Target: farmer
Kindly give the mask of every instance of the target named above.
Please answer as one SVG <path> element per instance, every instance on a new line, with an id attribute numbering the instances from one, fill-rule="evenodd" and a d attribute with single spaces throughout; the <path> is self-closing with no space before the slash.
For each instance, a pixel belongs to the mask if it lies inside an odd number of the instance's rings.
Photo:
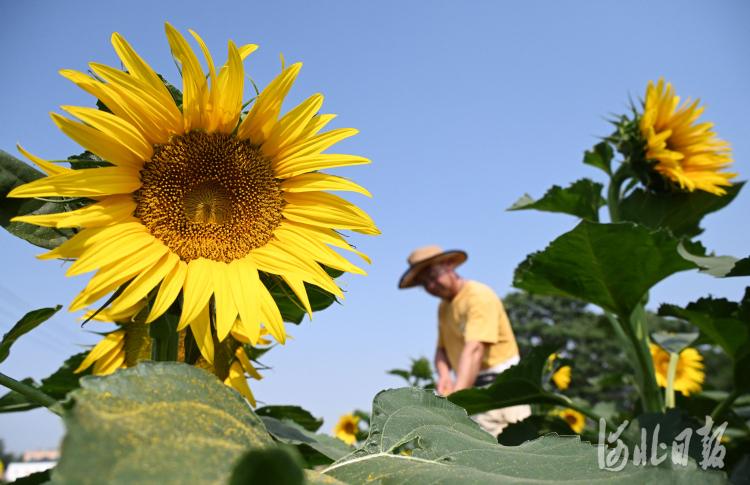
<path id="1" fill-rule="evenodd" d="M 481 283 L 464 279 L 455 273 L 455 268 L 467 260 L 467 254 L 462 251 L 444 251 L 436 245 L 416 249 L 408 258 L 409 268 L 398 283 L 401 289 L 421 285 L 428 293 L 441 299 L 438 312 L 438 341 L 435 356 L 435 366 L 438 373 L 437 392 L 445 397 L 456 391 L 474 386 L 480 387 L 490 385 L 500 373 L 519 362 L 519 352 L 511 326 L 501 301 L 491 288 Z M 530 406 L 520 405 L 471 416 L 484 430 L 496 436 L 510 423 L 522 420 L 531 414 Z M 455 382 L 450 374 L 451 369 L 455 372 Z"/>

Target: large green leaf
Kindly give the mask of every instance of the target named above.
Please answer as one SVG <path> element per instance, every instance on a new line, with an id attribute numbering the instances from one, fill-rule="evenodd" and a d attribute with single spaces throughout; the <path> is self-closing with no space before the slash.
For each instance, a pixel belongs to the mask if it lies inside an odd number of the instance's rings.
<path id="1" fill-rule="evenodd" d="M 414 485 L 441 483 L 461 483 L 484 484 L 513 483 L 537 484 L 555 482 L 595 484 L 652 484 L 675 483 L 685 484 L 726 483 L 722 475 L 715 473 L 697 473 L 693 470 L 673 470 L 651 467 L 634 467 L 630 461 L 622 470 L 615 472 L 599 469 L 597 448 L 587 443 L 582 443 L 579 437 L 563 437 L 551 434 L 519 446 L 510 447 L 499 445 L 493 436 L 481 430 L 477 424 L 468 418 L 464 410 L 433 394 L 418 388 L 404 388 L 380 392 L 374 399 L 370 435 L 365 443 L 354 453 L 331 465 L 324 473 L 349 484 L 372 483 L 383 485 L 408 483 Z M 415 442 L 415 449 L 407 456 L 394 452 L 404 443 Z"/>
<path id="2" fill-rule="evenodd" d="M 301 426 L 308 431 L 315 432 L 323 425 L 323 418 L 316 418 L 308 411 L 298 406 L 282 405 L 272 405 L 258 408 L 254 412 L 260 417 L 269 417 L 274 418 L 280 421 L 286 419 L 293 421 Z"/>
<path id="3" fill-rule="evenodd" d="M 549 433 L 553 433 L 564 436 L 572 436 L 577 434 L 564 419 L 558 416 L 548 415 L 531 415 L 521 421 L 514 423 L 510 423 L 498 436 L 498 440 L 499 444 L 507 446 L 517 446 L 527 441 L 531 441 Z"/>
<path id="4" fill-rule="evenodd" d="M 604 141 L 596 145 L 591 150 L 584 153 L 584 158 L 583 163 L 588 164 L 601 169 L 611 176 L 612 175 L 611 168 L 611 162 L 614 156 L 614 152 L 612 147 L 608 142 Z"/>
<path id="5" fill-rule="evenodd" d="M 0 342 L 0 363 L 6 359 L 10 352 L 10 348 L 15 341 L 23 335 L 29 332 L 45 321 L 52 317 L 58 311 L 62 308 L 60 304 L 53 308 L 45 308 L 32 311 L 27 313 L 22 318 L 9 332 L 5 334 Z"/>
<path id="6" fill-rule="evenodd" d="M 602 224 L 583 220 L 571 231 L 560 236 L 543 251 L 532 255 L 515 270 L 514 286 L 539 295 L 565 295 L 575 297 L 597 305 L 608 311 L 627 318 L 648 290 L 661 280 L 677 272 L 695 268 L 695 264 L 682 258 L 677 251 L 679 241 L 664 231 L 650 232 L 648 228 L 630 223 Z"/>
<path id="7" fill-rule="evenodd" d="M 89 352 L 87 351 L 72 356 L 64 362 L 60 369 L 48 377 L 43 379 L 41 385 L 37 384 L 30 378 L 21 381 L 36 388 L 48 395 L 56 399 L 60 400 L 64 399 L 67 393 L 80 387 L 79 380 L 82 376 L 90 375 L 92 371 L 92 366 L 80 373 L 74 375 L 74 372 L 80 365 Z M 41 407 L 41 405 L 14 391 L 11 391 L 0 398 L 0 413 L 23 411 L 29 410 Z"/>
<path id="8" fill-rule="evenodd" d="M 7 198 L 7 194 L 14 188 L 29 182 L 45 177 L 46 175 L 6 152 L 0 150 L 0 225 L 12 234 L 33 244 L 48 249 L 52 249 L 62 244 L 74 235 L 75 231 L 71 229 L 61 229 L 42 227 L 31 224 L 19 222 L 9 222 L 14 217 L 24 215 L 37 215 L 59 213 L 82 206 L 61 202 L 51 202 L 30 198 Z"/>
<path id="9" fill-rule="evenodd" d="M 329 464 L 344 457 L 354 451 L 354 447 L 346 444 L 342 440 L 323 434 L 316 434 L 305 429 L 297 423 L 287 419 L 281 421 L 274 418 L 260 416 L 270 434 L 279 441 L 286 444 L 298 446 L 301 454 L 311 466 L 323 464 Z"/>
<path id="10" fill-rule="evenodd" d="M 527 194 L 520 198 L 508 210 L 515 210 L 534 209 L 544 211 L 564 213 L 598 222 L 599 218 L 599 209 L 606 203 L 601 194 L 603 185 L 585 178 L 575 182 L 565 189 L 555 185 L 540 199 L 536 201 Z"/>
<path id="11" fill-rule="evenodd" d="M 716 195 L 702 190 L 696 190 L 692 192 L 655 192 L 639 188 L 635 190 L 621 201 L 620 214 L 622 219 L 644 225 L 654 230 L 662 228 L 668 229 L 677 237 L 686 236 L 691 238 L 700 234 L 704 231 L 699 225 L 702 218 L 709 213 L 717 211 L 729 204 L 738 195 L 745 182 L 739 182 L 727 188 L 727 194 L 723 196 Z"/>
<path id="12" fill-rule="evenodd" d="M 258 418 L 238 392 L 225 385 L 209 372 L 182 363 L 156 363 L 142 360 L 137 366 L 119 371 L 107 377 L 91 376 L 81 379 L 81 389 L 71 393 L 63 415 L 67 432 L 62 444 L 61 457 L 52 475 L 53 482 L 58 485 L 115 484 L 157 484 L 176 483 L 227 484 L 236 461 L 248 450 L 273 447 L 273 441 Z"/>
<path id="13" fill-rule="evenodd" d="M 684 309 L 674 305 L 662 304 L 659 309 L 659 315 L 677 317 L 688 321 L 699 329 L 725 351 L 732 358 L 734 366 L 734 385 L 736 390 L 741 391 L 750 390 L 750 342 L 750 287 L 748 287 L 741 303 L 731 302 L 726 299 L 702 298 L 695 302 L 690 303 Z"/>
<path id="14" fill-rule="evenodd" d="M 487 387 L 479 388 L 474 387 L 452 393 L 448 398 L 452 403 L 462 407 L 470 414 L 476 414 L 496 409 L 523 404 L 560 404 L 561 398 L 545 391 L 542 385 L 542 377 L 550 355 L 556 351 L 558 346 L 550 344 L 543 344 L 533 348 L 529 354 L 516 365 L 499 374 L 494 383 Z"/>

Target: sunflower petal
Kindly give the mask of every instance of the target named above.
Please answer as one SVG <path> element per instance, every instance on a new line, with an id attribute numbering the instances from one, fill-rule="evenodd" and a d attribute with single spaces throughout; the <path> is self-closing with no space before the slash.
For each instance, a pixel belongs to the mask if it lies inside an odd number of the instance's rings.
<path id="1" fill-rule="evenodd" d="M 61 228 L 72 227 L 96 227 L 119 222 L 133 215 L 137 205 L 131 196 L 111 196 L 102 201 L 71 212 L 14 217 L 10 222 L 24 222 L 40 226 Z"/>
<path id="2" fill-rule="evenodd" d="M 164 97 L 171 100 L 171 94 L 159 77 L 150 67 L 145 61 L 143 61 L 127 42 L 119 33 L 113 33 L 111 39 L 116 52 L 131 75 L 147 84 Z"/>
<path id="3" fill-rule="evenodd" d="M 208 67 L 210 82 L 210 89 L 208 97 L 206 100 L 205 108 L 204 128 L 209 132 L 217 131 L 221 123 L 220 98 L 221 94 L 219 90 L 216 75 L 216 70 L 214 66 L 212 58 L 208 49 L 202 39 L 193 30 L 188 30 L 198 42 L 204 54 Z"/>
<path id="4" fill-rule="evenodd" d="M 114 225 L 84 229 L 72 238 L 56 248 L 44 254 L 36 256 L 38 259 L 45 260 L 59 258 L 75 258 L 79 257 L 89 248 L 100 241 L 111 238 L 115 238 L 135 232 L 144 232 L 145 228 L 139 220 L 135 218 L 129 218 Z"/>
<path id="5" fill-rule="evenodd" d="M 277 228 L 274 234 L 289 252 L 300 253 L 334 269 L 347 272 L 367 275 L 364 271 L 350 263 L 336 252 L 315 238 L 311 237 L 303 232 L 295 230 L 294 226 L 286 226 L 284 225 Z"/>
<path id="6" fill-rule="evenodd" d="M 304 281 L 300 277 L 293 275 L 281 275 L 284 280 L 290 287 L 300 300 L 302 304 L 307 312 L 312 321 L 312 311 L 306 289 L 305 288 Z"/>
<path id="7" fill-rule="evenodd" d="M 125 330 L 118 330 L 110 333 L 93 348 L 86 357 L 78 368 L 73 373 L 79 373 L 85 370 L 93 364 L 97 360 L 114 348 L 123 341 L 125 334 Z"/>
<path id="8" fill-rule="evenodd" d="M 260 380 L 264 377 L 260 375 L 252 364 L 244 350 L 241 346 L 236 349 L 235 355 L 241 364 L 244 370 L 248 374 L 253 378 L 257 380 Z"/>
<path id="9" fill-rule="evenodd" d="M 208 303 L 201 309 L 195 313 L 195 317 L 188 322 L 198 347 L 202 355 L 209 363 L 213 364 L 214 360 L 214 347 L 213 338 L 211 332 L 209 309 Z"/>
<path id="10" fill-rule="evenodd" d="M 286 220 L 278 227 L 293 227 L 295 231 L 308 236 L 308 238 L 313 238 L 330 245 L 334 246 L 354 252 L 369 264 L 371 264 L 370 258 L 355 249 L 345 241 L 343 237 L 331 229 Z"/>
<path id="11" fill-rule="evenodd" d="M 178 263 L 174 266 L 161 283 L 159 291 L 146 321 L 146 323 L 150 323 L 159 317 L 170 307 L 181 291 L 186 279 L 187 271 L 187 264 L 183 261 L 178 261 Z"/>
<path id="12" fill-rule="evenodd" d="M 142 183 L 138 172 L 128 168 L 118 167 L 102 167 L 104 168 L 76 170 L 49 177 L 42 178 L 15 188 L 6 196 L 11 198 L 30 197 L 66 196 L 71 197 L 87 197 L 131 193 L 141 187 Z"/>
<path id="13" fill-rule="evenodd" d="M 262 320 L 265 326 L 273 337 L 281 344 L 285 344 L 286 336 L 283 320 L 275 301 L 268 290 L 264 285 L 260 285 L 261 305 L 261 310 Z"/>
<path id="14" fill-rule="evenodd" d="M 376 228 L 371 218 L 355 205 L 335 195 L 322 192 L 292 193 L 285 192 L 283 197 L 289 203 L 284 209 L 283 215 L 290 220 L 323 227 L 349 229 L 368 235 L 377 235 L 381 232 Z"/>
<path id="15" fill-rule="evenodd" d="M 319 110 L 323 102 L 323 96 L 320 94 L 315 94 L 282 117 L 273 127 L 265 143 L 261 146 L 260 150 L 263 155 L 273 160 L 274 156 L 291 144 L 297 139 L 310 120 Z"/>
<path id="16" fill-rule="evenodd" d="M 123 350 L 124 344 L 124 340 L 119 343 L 117 347 L 105 355 L 96 362 L 92 371 L 92 374 L 97 375 L 108 375 L 112 373 L 120 367 L 124 361 L 125 353 Z"/>
<path id="17" fill-rule="evenodd" d="M 181 317 L 176 331 L 180 331 L 193 321 L 199 319 L 201 313 L 208 304 L 210 298 L 213 292 L 211 272 L 211 261 L 203 258 L 199 258 L 189 262 L 187 272 L 183 289 L 184 293 L 184 300 Z"/>
<path id="18" fill-rule="evenodd" d="M 184 127 L 186 132 L 205 127 L 205 108 L 209 95 L 209 88 L 199 62 L 195 54 L 181 34 L 168 23 L 164 23 L 169 43 L 174 55 L 182 65 L 183 85 L 183 105 Z"/>
<path id="19" fill-rule="evenodd" d="M 229 280 L 228 267 L 226 263 L 211 261 L 211 266 L 212 280 L 215 298 L 216 312 L 216 325 L 218 340 L 223 341 L 229 333 L 237 317 L 238 311 L 233 297 Z"/>
<path id="20" fill-rule="evenodd" d="M 241 260 L 235 260 L 230 263 L 228 267 L 228 276 L 231 290 L 243 327 L 248 338 L 253 345 L 257 343 L 260 331 L 261 310 L 260 288 L 262 285 L 260 282 L 257 268 L 246 258 Z"/>
<path id="21" fill-rule="evenodd" d="M 114 313 L 122 312 L 135 305 L 144 298 L 168 275 L 179 262 L 179 257 L 170 251 L 160 257 L 162 258 L 147 271 L 140 273 L 111 305 L 110 311 Z"/>
<path id="22" fill-rule="evenodd" d="M 257 404 L 253 395 L 247 383 L 241 364 L 235 361 L 230 367 L 229 375 L 225 381 L 225 384 L 239 391 L 242 396 L 246 398 L 252 407 L 256 407 Z"/>
<path id="23" fill-rule="evenodd" d="M 101 241 L 90 248 L 69 267 L 65 276 L 73 276 L 85 273 L 118 261 L 138 251 L 151 245 L 158 240 L 145 231 L 125 235 L 113 241 Z"/>
<path id="24" fill-rule="evenodd" d="M 313 136 L 313 137 L 301 140 L 285 148 L 272 158 L 272 165 L 275 169 L 277 163 L 288 160 L 298 158 L 320 154 L 323 151 L 338 142 L 359 132 L 358 130 L 350 128 L 341 128 Z"/>
<path id="25" fill-rule="evenodd" d="M 301 175 L 285 180 L 280 184 L 280 189 L 293 193 L 317 191 L 351 191 L 360 193 L 369 197 L 373 197 L 367 190 L 353 182 L 337 176 L 321 173 L 310 173 Z"/>
<path id="26" fill-rule="evenodd" d="M 306 173 L 316 171 L 339 167 L 365 164 L 372 163 L 369 159 L 357 156 L 338 154 L 324 154 L 320 155 L 314 155 L 296 158 L 288 160 L 283 160 L 277 163 L 274 169 L 276 178 L 286 179 Z"/>
<path id="27" fill-rule="evenodd" d="M 295 143 L 301 140 L 306 139 L 315 135 L 333 119 L 338 115 L 332 114 L 322 114 L 324 115 L 315 116 L 309 121 L 305 127 L 300 133 L 296 139 L 291 142 Z"/>
<path id="28" fill-rule="evenodd" d="M 68 172 L 72 170 L 72 169 L 48 162 L 33 155 L 28 152 L 21 147 L 20 144 L 17 144 L 17 148 L 23 155 L 36 164 L 44 171 L 47 175 L 52 176 Z"/>

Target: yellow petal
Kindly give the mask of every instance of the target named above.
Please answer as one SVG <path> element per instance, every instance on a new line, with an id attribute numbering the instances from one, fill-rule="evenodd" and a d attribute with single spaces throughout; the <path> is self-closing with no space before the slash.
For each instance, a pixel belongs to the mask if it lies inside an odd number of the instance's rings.
<path id="1" fill-rule="evenodd" d="M 133 232 L 143 232 L 146 230 L 141 221 L 133 217 L 112 225 L 85 229 L 58 247 L 44 254 L 37 256 L 38 259 L 45 260 L 59 258 L 75 258 L 79 257 L 89 248 L 100 241 L 112 238 L 117 238 Z"/>
<path id="2" fill-rule="evenodd" d="M 119 222 L 133 215 L 137 205 L 131 196 L 121 195 L 107 197 L 102 201 L 74 211 L 52 214 L 22 216 L 13 218 L 10 222 L 24 222 L 40 226 L 61 228 L 76 227 L 97 227 Z"/>
<path id="3" fill-rule="evenodd" d="M 318 226 L 331 228 L 350 229 L 364 234 L 373 235 L 380 234 L 373 222 L 364 212 L 353 204 L 335 195 L 322 192 L 292 193 L 286 192 L 283 196 L 288 203 L 284 210 L 283 215 L 290 220 Z"/>
<path id="4" fill-rule="evenodd" d="M 220 68 L 220 71 L 218 76 L 218 80 L 220 91 L 224 92 L 227 84 L 229 80 L 229 74 L 227 70 L 229 65 L 229 61 Z M 237 49 L 239 54 L 240 60 L 244 60 L 247 56 L 258 48 L 258 46 L 253 44 L 249 44 L 240 47 Z M 240 69 L 242 72 L 242 66 L 240 63 Z M 243 84 L 244 82 L 244 74 L 243 76 Z"/>
<path id="5" fill-rule="evenodd" d="M 120 313 L 135 305 L 141 300 L 147 296 L 149 292 L 155 288 L 177 265 L 179 261 L 179 257 L 170 251 L 160 257 L 162 258 L 147 271 L 140 274 L 136 277 L 116 300 L 112 302 L 110 311 L 114 313 Z"/>
<path id="6" fill-rule="evenodd" d="M 142 165 L 141 161 L 145 161 L 150 160 L 153 155 L 153 149 L 150 143 L 145 140 L 140 132 L 128 123 L 122 120 L 113 114 L 97 109 L 69 106 L 62 106 L 61 108 L 73 116 L 84 122 L 99 131 L 115 139 L 120 145 L 129 150 L 138 162 L 131 166 L 131 168 L 140 169 Z"/>
<path id="7" fill-rule="evenodd" d="M 243 348 L 241 346 L 236 349 L 235 356 L 237 357 L 243 368 L 251 377 L 257 380 L 261 380 L 263 378 L 257 371 L 249 359 Z"/>
<path id="8" fill-rule="evenodd" d="M 192 320 L 188 321 L 196 343 L 202 355 L 209 363 L 213 364 L 214 360 L 214 347 L 213 338 L 211 334 L 211 329 L 208 303 L 204 307 L 197 312 Z"/>
<path id="9" fill-rule="evenodd" d="M 184 300 L 181 317 L 178 326 L 177 330 L 180 331 L 186 327 L 191 322 L 200 319 L 200 314 L 208 304 L 210 297 L 213 292 L 211 262 L 203 258 L 199 258 L 188 263 L 187 273 L 183 288 L 184 296 Z"/>
<path id="10" fill-rule="evenodd" d="M 118 55 L 131 75 L 147 84 L 164 97 L 171 100 L 171 94 L 164 84 L 146 62 L 142 60 L 126 41 L 119 33 L 112 33 L 112 43 Z"/>
<path id="11" fill-rule="evenodd" d="M 261 146 L 260 150 L 263 155 L 270 159 L 294 142 L 305 128 L 307 124 L 318 111 L 322 105 L 323 97 L 321 94 L 315 94 L 285 115 L 274 125 L 265 143 Z"/>
<path id="12" fill-rule="evenodd" d="M 277 228 L 274 234 L 279 240 L 287 251 L 297 253 L 313 259 L 325 265 L 338 270 L 353 273 L 367 275 L 364 271 L 350 263 L 344 258 L 314 237 L 310 237 L 310 234 L 302 231 L 298 231 L 294 226 L 288 226 L 284 225 Z"/>
<path id="13" fill-rule="evenodd" d="M 124 340 L 119 343 L 117 347 L 105 355 L 96 362 L 92 371 L 92 374 L 97 375 L 108 375 L 112 373 L 121 366 L 124 361 L 125 353 L 123 350 Z"/>
<path id="14" fill-rule="evenodd" d="M 169 43 L 173 53 L 182 66 L 183 86 L 183 105 L 184 127 L 186 132 L 203 128 L 205 124 L 204 113 L 209 94 L 209 88 L 199 62 L 195 54 L 181 34 L 169 24 L 165 22 L 165 27 Z"/>
<path id="15" fill-rule="evenodd" d="M 323 115 L 315 116 L 308 122 L 306 126 L 298 136 L 292 143 L 311 137 L 315 135 L 333 119 L 338 115 L 332 114 L 325 114 Z"/>
<path id="16" fill-rule="evenodd" d="M 229 271 L 227 263 L 211 261 L 212 280 L 215 298 L 216 312 L 216 320 L 217 336 L 219 341 L 223 341 L 229 333 L 237 317 L 238 311 L 233 297 L 229 280 Z"/>
<path id="17" fill-rule="evenodd" d="M 54 113 L 50 113 L 55 124 L 68 136 L 82 146 L 96 155 L 119 167 L 129 168 L 137 171 L 141 169 L 144 161 L 149 158 L 137 154 L 116 137 L 86 125 L 72 121 Z M 105 121 L 114 121 L 108 124 L 100 119 L 98 124 L 108 126 L 111 131 L 117 128 L 118 122 L 123 128 L 124 124 L 113 115 L 105 113 L 113 119 Z M 83 114 L 80 110 L 78 114 Z"/>
<path id="18" fill-rule="evenodd" d="M 68 172 L 72 170 L 72 169 L 48 162 L 37 157 L 31 154 L 25 150 L 17 143 L 17 148 L 23 155 L 36 164 L 46 173 L 51 176 L 60 174 Z"/>
<path id="19" fill-rule="evenodd" d="M 229 265 L 227 274 L 229 281 L 232 294 L 244 329 L 248 339 L 254 346 L 257 342 L 260 330 L 261 310 L 260 288 L 262 285 L 259 278 L 257 269 L 246 259 L 232 261 Z"/>
<path id="20" fill-rule="evenodd" d="M 345 241 L 343 237 L 331 229 L 286 220 L 278 227 L 293 227 L 295 231 L 306 235 L 310 238 L 314 238 L 327 244 L 348 250 L 357 254 L 370 265 L 371 262 L 370 258 L 355 249 Z"/>
<path id="21" fill-rule="evenodd" d="M 179 261 L 167 275 L 161 283 L 159 291 L 146 321 L 146 323 L 150 323 L 162 315 L 172 304 L 179 294 L 183 287 L 187 273 L 187 264 L 183 261 Z"/>
<path id="22" fill-rule="evenodd" d="M 66 276 L 73 276 L 85 273 L 118 261 L 145 247 L 149 246 L 157 240 L 145 231 L 132 233 L 111 241 L 101 241 L 90 248 L 75 262 L 67 269 Z"/>
<path id="23" fill-rule="evenodd" d="M 252 407 L 256 407 L 257 405 L 254 397 L 248 385 L 241 365 L 239 362 L 236 361 L 230 366 L 229 375 L 225 381 L 225 384 L 235 389 L 240 392 L 240 394 L 248 400 Z"/>
<path id="24" fill-rule="evenodd" d="M 104 168 L 74 170 L 53 176 L 42 178 L 15 188 L 6 196 L 11 198 L 61 196 L 66 197 L 85 197 L 132 193 L 142 186 L 139 172 L 123 167 L 102 167 Z"/>
<path id="25" fill-rule="evenodd" d="M 89 367 L 97 360 L 116 347 L 120 343 L 124 342 L 125 330 L 118 330 L 110 333 L 93 348 L 86 357 L 78 368 L 73 373 L 80 373 Z"/>
<path id="26" fill-rule="evenodd" d="M 304 280 L 323 288 L 343 298 L 341 290 L 333 283 L 331 279 L 318 264 L 308 259 L 301 258 L 295 254 L 289 252 L 278 241 L 274 240 L 262 247 L 252 251 L 246 258 L 251 260 L 258 269 L 270 273 L 281 275 L 295 275 L 300 277 Z"/>
<path id="27" fill-rule="evenodd" d="M 280 275 L 284 280 L 290 287 L 300 300 L 305 309 L 312 320 L 312 312 L 308 297 L 307 292 L 304 285 L 304 281 L 299 276 L 293 275 Z"/>
<path id="28" fill-rule="evenodd" d="M 244 85 L 244 73 L 241 55 L 230 39 L 228 47 L 228 67 L 221 72 L 219 76 L 218 82 L 221 95 L 220 102 L 221 119 L 220 130 L 224 133 L 231 134 L 237 126 L 241 114 Z"/>
<path id="29" fill-rule="evenodd" d="M 286 160 L 282 160 L 275 165 L 274 170 L 277 178 L 286 179 L 306 173 L 316 171 L 339 167 L 365 164 L 372 163 L 369 159 L 357 156 L 337 154 L 324 154 L 320 155 L 313 155 Z"/>
<path id="30" fill-rule="evenodd" d="M 248 139 L 252 145 L 260 145 L 265 141 L 278 118 L 283 101 L 296 78 L 302 64 L 298 63 L 287 68 L 264 89 L 239 127 L 237 137 L 241 140 Z"/>
<path id="31" fill-rule="evenodd" d="M 273 298 L 270 293 L 264 285 L 260 285 L 261 305 L 261 314 L 264 325 L 275 339 L 281 344 L 285 344 L 286 337 L 284 324 L 278 308 Z"/>
<path id="32" fill-rule="evenodd" d="M 272 167 L 276 168 L 276 164 L 291 159 L 317 155 L 337 142 L 354 135 L 358 133 L 358 130 L 350 128 L 341 128 L 313 136 L 313 137 L 301 140 L 281 150 L 273 159 Z"/>
<path id="33" fill-rule="evenodd" d="M 337 176 L 321 173 L 307 173 L 309 174 L 300 175 L 283 181 L 279 186 L 284 190 L 288 192 L 294 193 L 316 191 L 351 191 L 360 193 L 369 197 L 373 197 L 367 190 L 353 182 Z"/>
<path id="34" fill-rule="evenodd" d="M 212 58 L 203 40 L 194 31 L 189 30 L 198 42 L 202 49 L 208 65 L 209 76 L 210 80 L 210 91 L 205 106 L 204 128 L 209 132 L 213 132 L 217 130 L 221 123 L 220 101 L 219 101 L 221 93 L 219 92 L 215 69 Z"/>

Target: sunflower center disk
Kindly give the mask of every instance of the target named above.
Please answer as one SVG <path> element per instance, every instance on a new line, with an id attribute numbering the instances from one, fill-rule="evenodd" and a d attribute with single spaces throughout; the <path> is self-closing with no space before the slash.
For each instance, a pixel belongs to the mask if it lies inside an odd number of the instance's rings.
<path id="1" fill-rule="evenodd" d="M 135 214 L 155 238 L 159 239 L 184 261 L 188 262 L 202 257 L 216 261 L 230 262 L 243 257 L 252 250 L 266 244 L 281 221 L 283 205 L 282 192 L 268 161 L 259 155 L 257 150 L 246 143 L 236 140 L 233 136 L 219 133 L 191 133 L 173 138 L 169 143 L 156 148 L 153 158 L 146 163 L 140 174 L 144 185 L 133 195 L 138 204 Z"/>

